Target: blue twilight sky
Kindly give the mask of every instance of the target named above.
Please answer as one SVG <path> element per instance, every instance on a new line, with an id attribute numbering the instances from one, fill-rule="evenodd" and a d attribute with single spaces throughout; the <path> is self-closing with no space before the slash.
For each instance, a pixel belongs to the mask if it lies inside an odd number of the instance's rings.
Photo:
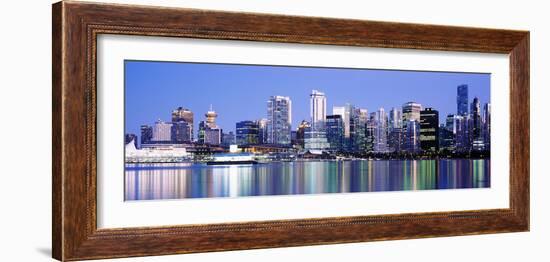
<path id="1" fill-rule="evenodd" d="M 194 130 L 198 130 L 198 123 L 205 119 L 204 115 L 211 105 L 218 114 L 217 123 L 223 128 L 224 132 L 235 131 L 235 123 L 239 121 L 266 118 L 267 112 L 267 101 L 270 95 L 290 96 L 292 103 L 292 128 L 295 129 L 298 123 L 304 119 L 309 120 L 309 95 L 313 89 L 324 92 L 327 98 L 327 114 L 332 114 L 332 107 L 350 103 L 373 112 L 382 107 L 388 112 L 393 107 L 400 107 L 405 102 L 414 101 L 422 104 L 423 108 L 432 107 L 439 111 L 441 123 L 447 114 L 456 113 L 456 87 L 461 84 L 469 84 L 469 104 L 476 95 L 482 104 L 489 102 L 490 96 L 490 74 L 434 72 L 332 68 L 295 67 L 171 62 L 125 61 L 125 132 L 140 135 L 140 125 L 145 124 L 151 125 L 158 119 L 169 122 L 171 118 L 171 111 L 180 106 L 194 111 Z"/>

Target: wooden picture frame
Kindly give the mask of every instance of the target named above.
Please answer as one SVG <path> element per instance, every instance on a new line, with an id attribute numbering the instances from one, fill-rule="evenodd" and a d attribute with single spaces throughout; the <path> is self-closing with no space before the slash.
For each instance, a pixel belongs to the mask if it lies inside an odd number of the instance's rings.
<path id="1" fill-rule="evenodd" d="M 528 231 L 529 225 L 529 31 L 521 31 L 336 19 L 211 11 L 189 9 L 105 4 L 64 1 L 53 5 L 53 33 L 52 60 L 53 65 L 52 96 L 53 155 L 52 170 L 53 231 L 52 235 L 53 257 L 61 261 L 246 249 L 434 237 Z M 96 182 L 96 42 L 98 34 L 111 34 L 178 37 L 332 45 L 494 53 L 509 54 L 510 61 L 510 207 L 505 209 L 344 217 L 256 222 L 113 229 L 98 229 L 96 211 L 97 188 Z"/>

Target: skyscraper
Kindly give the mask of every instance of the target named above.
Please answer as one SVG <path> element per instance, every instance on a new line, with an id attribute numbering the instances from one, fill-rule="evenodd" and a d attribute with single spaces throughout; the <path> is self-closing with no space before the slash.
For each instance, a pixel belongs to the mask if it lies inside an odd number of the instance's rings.
<path id="1" fill-rule="evenodd" d="M 380 108 L 375 114 L 375 118 L 374 120 L 375 124 L 374 143 L 374 152 L 379 153 L 384 153 L 388 152 L 387 133 L 387 125 L 388 127 L 387 119 L 388 119 L 386 114 L 384 110 L 384 108 Z"/>
<path id="2" fill-rule="evenodd" d="M 412 119 L 418 122 L 420 121 L 420 112 L 422 109 L 422 105 L 418 103 L 414 102 L 408 102 L 402 105 L 402 117 L 403 125 L 406 125 L 409 120 Z"/>
<path id="3" fill-rule="evenodd" d="M 236 123 L 236 140 L 238 145 L 245 145 L 258 144 L 259 142 L 259 135 L 260 131 L 259 126 L 257 121 L 242 121 Z"/>
<path id="4" fill-rule="evenodd" d="M 310 107 L 311 125 L 312 129 L 317 130 L 324 130 L 324 124 L 326 116 L 326 98 L 325 94 L 317 90 L 312 90 L 312 92 L 310 95 Z"/>
<path id="5" fill-rule="evenodd" d="M 302 120 L 302 121 L 299 125 L 296 131 L 296 141 L 297 145 L 301 148 L 304 148 L 305 138 L 305 131 L 311 127 L 311 125 L 308 121 L 304 120 Z"/>
<path id="6" fill-rule="evenodd" d="M 491 104 L 487 102 L 484 106 L 483 127 L 483 135 L 485 147 L 485 150 L 490 150 L 491 138 L 490 140 L 491 130 Z"/>
<path id="7" fill-rule="evenodd" d="M 310 107 L 311 127 L 305 131 L 304 146 L 306 149 L 310 149 L 323 150 L 329 148 L 329 144 L 326 137 L 325 125 L 326 111 L 326 99 L 325 94 L 316 90 L 313 90 L 310 96 Z"/>
<path id="8" fill-rule="evenodd" d="M 326 127 L 327 139 L 330 145 L 330 150 L 334 151 L 338 151 L 343 150 L 344 140 L 344 124 L 341 115 L 327 115 L 326 118 Z"/>
<path id="9" fill-rule="evenodd" d="M 172 111 L 171 115 L 171 119 L 172 123 L 175 123 L 179 122 L 184 121 L 187 123 L 190 128 L 188 135 L 190 137 L 184 140 L 188 141 L 192 141 L 193 139 L 193 134 L 194 116 L 192 111 L 188 109 L 181 107 L 179 107 Z"/>
<path id="10" fill-rule="evenodd" d="M 344 105 L 346 106 L 335 106 L 334 105 L 332 114 L 335 115 L 340 115 L 344 124 L 344 137 L 349 139 L 350 135 L 350 122 L 351 110 L 353 106 L 349 104 Z"/>
<path id="11" fill-rule="evenodd" d="M 478 98 L 474 97 L 473 101 L 472 101 L 470 110 L 470 114 L 472 121 L 472 126 L 470 127 L 472 136 L 472 138 L 470 139 L 474 140 L 479 139 L 481 136 L 481 132 L 482 124 L 480 103 Z"/>
<path id="12" fill-rule="evenodd" d="M 263 144 L 267 143 L 267 139 L 268 135 L 267 130 L 267 126 L 268 120 L 264 118 L 257 120 L 257 122 L 259 129 L 259 141 L 257 141 L 261 144 Z"/>
<path id="13" fill-rule="evenodd" d="M 404 135 L 403 140 L 403 149 L 408 152 L 415 153 L 420 151 L 420 126 L 419 128 L 420 120 L 420 112 L 422 109 L 422 105 L 418 103 L 414 102 L 408 102 L 402 105 L 402 122 Z"/>
<path id="14" fill-rule="evenodd" d="M 153 135 L 153 129 L 151 126 L 147 125 L 141 125 L 140 130 L 141 132 L 140 137 L 140 143 L 143 144 L 147 144 L 151 142 Z"/>
<path id="15" fill-rule="evenodd" d="M 199 143 L 214 145 L 220 145 L 222 141 L 222 132 L 221 128 L 217 125 L 215 121 L 218 115 L 212 108 L 210 105 L 210 110 L 205 113 L 206 121 L 201 121 L 199 124 L 199 132 L 198 139 Z"/>
<path id="16" fill-rule="evenodd" d="M 468 114 L 468 85 L 464 84 L 463 85 L 459 85 L 457 88 L 457 115 L 462 116 L 464 116 Z"/>
<path id="17" fill-rule="evenodd" d="M 419 121 L 416 120 L 412 118 L 411 118 L 407 121 L 405 121 L 404 133 L 405 133 L 403 149 L 408 152 L 413 153 L 417 153 L 421 150 L 420 143 L 420 128 Z"/>
<path id="18" fill-rule="evenodd" d="M 357 152 L 366 152 L 366 128 L 367 122 L 369 117 L 367 109 L 363 109 L 357 108 L 350 106 L 351 113 L 350 128 L 350 134 L 349 145 L 351 150 Z"/>
<path id="19" fill-rule="evenodd" d="M 470 144 L 468 125 L 470 118 L 467 114 L 467 116 L 462 116 L 458 115 L 454 117 L 455 142 L 455 151 L 461 153 L 467 152 L 470 150 L 471 142 Z"/>
<path id="20" fill-rule="evenodd" d="M 180 143 L 191 142 L 192 140 L 192 125 L 187 122 L 183 120 L 178 120 L 180 121 L 172 122 L 171 131 L 171 139 L 173 143 Z"/>
<path id="21" fill-rule="evenodd" d="M 365 131 L 365 152 L 370 153 L 374 152 L 375 139 L 376 127 L 376 112 L 371 112 L 368 118 Z"/>
<path id="22" fill-rule="evenodd" d="M 170 142 L 171 140 L 171 128 L 172 124 L 164 122 L 159 119 L 155 124 L 153 127 L 152 142 Z"/>
<path id="23" fill-rule="evenodd" d="M 439 115 L 438 111 L 432 108 L 426 108 L 421 111 L 420 120 L 420 143 L 422 150 L 427 151 L 434 152 L 434 153 L 439 151 Z"/>
<path id="24" fill-rule="evenodd" d="M 440 150 L 445 150 L 443 151 L 451 152 L 455 151 L 455 131 L 455 115 L 453 114 L 448 114 L 445 121 L 445 124 L 441 124 L 439 130 L 439 144 Z"/>
<path id="25" fill-rule="evenodd" d="M 290 98 L 282 96 L 271 96 L 267 103 L 267 120 L 268 118 L 267 127 L 267 131 L 268 135 L 267 139 L 268 143 L 275 144 L 285 145 L 289 145 L 291 141 L 291 111 L 292 107 Z"/>
<path id="26" fill-rule="evenodd" d="M 403 140 L 403 125 L 402 114 L 401 109 L 395 107 L 390 110 L 388 126 L 388 151 L 393 152 L 399 152 L 402 150 Z"/>

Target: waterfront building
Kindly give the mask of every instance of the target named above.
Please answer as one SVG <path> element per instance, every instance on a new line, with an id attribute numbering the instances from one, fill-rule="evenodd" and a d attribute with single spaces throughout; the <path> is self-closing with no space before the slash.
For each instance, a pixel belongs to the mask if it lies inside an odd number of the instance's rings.
<path id="1" fill-rule="evenodd" d="M 205 114 L 206 120 L 199 123 L 199 127 L 198 142 L 202 144 L 215 145 L 220 145 L 222 141 L 222 129 L 217 125 L 215 121 L 218 115 L 212 108 L 210 105 L 210 110 Z"/>
<path id="2" fill-rule="evenodd" d="M 242 121 L 236 123 L 236 139 L 237 145 L 243 145 L 258 144 L 260 140 L 259 134 L 260 132 L 259 125 L 257 121 Z"/>
<path id="3" fill-rule="evenodd" d="M 263 119 L 257 120 L 257 121 L 259 129 L 259 144 L 263 144 L 267 143 L 267 139 L 268 135 L 267 130 L 267 126 L 268 120 L 265 118 L 261 118 Z"/>
<path id="4" fill-rule="evenodd" d="M 350 108 L 351 112 L 350 129 L 350 138 L 348 141 L 348 149 L 355 152 L 366 152 L 366 127 L 369 117 L 367 109 L 362 109 L 351 106 Z"/>
<path id="5" fill-rule="evenodd" d="M 326 97 L 324 93 L 317 90 L 312 90 L 312 93 L 310 95 L 310 110 L 311 124 L 311 128 L 315 130 L 324 130 L 324 126 L 326 115 Z"/>
<path id="6" fill-rule="evenodd" d="M 330 148 L 330 144 L 328 143 L 325 130 L 316 130 L 311 127 L 307 127 L 305 130 L 304 135 L 304 149 L 311 150 L 325 150 Z"/>
<path id="7" fill-rule="evenodd" d="M 137 142 L 138 138 L 137 140 L 137 135 L 131 133 L 129 134 L 125 134 L 125 144 L 127 144 L 131 142 L 132 142 L 137 149 L 138 146 Z"/>
<path id="8" fill-rule="evenodd" d="M 291 114 L 292 110 L 291 101 L 289 97 L 279 96 L 271 96 L 267 103 L 267 136 L 267 142 L 271 144 L 289 145 L 291 141 L 290 137 L 291 127 Z"/>
<path id="9" fill-rule="evenodd" d="M 485 147 L 486 147 L 485 150 L 490 150 L 490 146 L 491 122 L 491 104 L 487 102 L 484 106 L 483 128 L 483 135 Z"/>
<path id="10" fill-rule="evenodd" d="M 400 129 L 404 126 L 402 124 L 403 120 L 402 117 L 402 113 L 401 109 L 394 107 L 390 110 L 389 117 L 388 128 L 393 129 Z"/>
<path id="11" fill-rule="evenodd" d="M 333 109 L 332 115 L 340 115 L 344 124 L 344 137 L 349 139 L 350 137 L 350 129 L 351 113 L 353 106 L 349 103 L 344 106 L 334 106 Z"/>
<path id="12" fill-rule="evenodd" d="M 420 144 L 420 128 L 419 121 L 416 120 L 412 118 L 404 122 L 405 124 L 404 130 L 405 136 L 403 148 L 406 152 L 412 153 L 416 153 L 420 152 L 421 149 Z"/>
<path id="13" fill-rule="evenodd" d="M 311 124 L 307 121 L 306 120 L 302 120 L 302 121 L 299 125 L 296 131 L 296 144 L 298 147 L 303 149 L 305 145 L 304 146 L 305 140 L 305 130 L 311 127 Z"/>
<path id="14" fill-rule="evenodd" d="M 167 123 L 159 119 L 160 120 L 156 121 L 153 127 L 152 134 L 152 141 L 150 141 L 154 143 L 157 142 L 170 142 L 171 140 L 171 129 L 172 125 L 171 123 Z"/>
<path id="15" fill-rule="evenodd" d="M 365 152 L 370 153 L 374 152 L 375 139 L 376 127 L 376 120 L 375 122 L 376 116 L 376 112 L 371 112 L 367 121 L 365 131 Z"/>
<path id="16" fill-rule="evenodd" d="M 427 151 L 435 153 L 439 151 L 439 115 L 438 111 L 432 108 L 426 108 L 420 112 L 420 144 L 423 151 Z"/>
<path id="17" fill-rule="evenodd" d="M 457 115 L 462 116 L 468 115 L 468 85 L 465 84 L 457 86 Z"/>
<path id="18" fill-rule="evenodd" d="M 291 133 L 291 145 L 294 146 L 299 146 L 297 138 L 297 130 L 292 130 Z"/>
<path id="19" fill-rule="evenodd" d="M 418 122 L 420 122 L 420 112 L 422 109 L 422 105 L 418 103 L 414 102 L 408 102 L 402 105 L 402 119 L 403 123 L 401 124 L 405 125 L 408 124 L 409 120 L 413 119 L 414 120 Z"/>
<path id="20" fill-rule="evenodd" d="M 192 125 L 187 122 L 183 120 L 178 120 L 180 121 L 172 122 L 171 131 L 171 141 L 174 143 L 188 143 L 192 142 Z"/>
<path id="21" fill-rule="evenodd" d="M 344 123 L 341 115 L 326 115 L 326 131 L 328 143 L 330 144 L 330 151 L 340 151 L 344 149 Z"/>
<path id="22" fill-rule="evenodd" d="M 482 122 L 481 113 L 480 102 L 478 98 L 476 97 L 475 96 L 471 104 L 470 112 L 470 116 L 472 123 L 470 127 L 471 138 L 472 144 L 474 140 L 477 140 L 482 138 Z"/>
<path id="23" fill-rule="evenodd" d="M 220 145 L 221 143 L 222 133 L 222 129 L 216 128 L 209 128 L 205 130 L 205 133 L 204 144 L 215 145 Z"/>
<path id="24" fill-rule="evenodd" d="M 311 124 L 310 128 L 305 130 L 304 143 L 304 148 L 311 150 L 324 150 L 329 148 L 330 146 L 327 140 L 325 128 L 326 108 L 326 99 L 325 94 L 321 92 L 313 89 L 310 95 L 310 110 Z"/>
<path id="25" fill-rule="evenodd" d="M 189 141 L 193 141 L 193 133 L 194 119 L 194 115 L 192 111 L 188 109 L 181 107 L 179 107 L 172 111 L 171 115 L 171 119 L 172 123 L 176 123 L 179 122 L 184 121 L 188 124 L 189 130 L 188 134 L 188 138 L 183 138 L 179 140 Z"/>
<path id="26" fill-rule="evenodd" d="M 454 121 L 455 123 L 455 115 L 453 114 L 448 114 L 445 121 L 445 124 L 441 124 L 439 130 L 439 144 L 440 150 L 444 151 L 451 152 L 455 151 L 455 136 L 456 132 L 454 126 L 455 126 Z"/>
<path id="27" fill-rule="evenodd" d="M 401 109 L 393 107 L 390 111 L 388 119 L 388 152 L 399 152 L 402 150 L 403 140 L 403 124 L 402 113 Z"/>
<path id="28" fill-rule="evenodd" d="M 140 135 L 140 143 L 141 145 L 150 143 L 152 139 L 153 135 L 153 128 L 149 125 L 141 125 L 140 130 L 141 134 Z"/>
<path id="29" fill-rule="evenodd" d="M 420 149 L 420 130 L 419 126 L 420 120 L 420 111 L 422 111 L 422 105 L 418 103 L 414 102 L 407 102 L 402 105 L 402 121 L 404 138 L 403 139 L 403 150 L 414 153 L 418 152 Z"/>
<path id="30" fill-rule="evenodd" d="M 387 153 L 388 151 L 387 134 L 388 128 L 388 119 L 386 114 L 384 108 L 380 108 L 379 110 L 375 112 L 374 125 L 374 146 L 373 150 L 377 153 Z"/>
<path id="31" fill-rule="evenodd" d="M 235 145 L 236 143 L 236 138 L 235 134 L 231 131 L 228 133 L 223 133 L 222 138 L 222 145 L 226 146 Z"/>
<path id="32" fill-rule="evenodd" d="M 479 137 L 475 139 L 474 139 L 472 143 L 472 150 L 475 151 L 484 151 L 485 149 L 485 144 L 483 138 Z"/>
<path id="33" fill-rule="evenodd" d="M 454 118 L 455 141 L 455 152 L 463 153 L 471 151 L 470 150 L 470 146 L 471 146 L 468 126 L 470 121 L 470 117 L 468 115 L 466 116 L 457 115 Z"/>

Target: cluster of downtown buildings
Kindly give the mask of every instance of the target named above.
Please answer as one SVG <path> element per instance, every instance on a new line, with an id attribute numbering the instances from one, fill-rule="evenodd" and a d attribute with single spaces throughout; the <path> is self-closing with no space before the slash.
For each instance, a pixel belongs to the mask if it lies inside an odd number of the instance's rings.
<path id="1" fill-rule="evenodd" d="M 196 139 L 194 135 L 194 114 L 191 110 L 181 107 L 172 111 L 170 123 L 159 120 L 152 125 L 142 125 L 140 137 L 141 147 L 156 147 L 171 146 L 191 148 L 209 148 L 214 150 L 222 150 L 236 143 L 241 148 L 261 147 L 265 151 L 281 152 L 281 149 L 300 151 L 322 152 L 330 154 L 448 154 L 467 154 L 473 152 L 488 152 L 490 148 L 490 103 L 482 104 L 476 96 L 469 102 L 467 85 L 458 85 L 456 98 L 457 108 L 456 113 L 447 115 L 444 123 L 440 123 L 439 111 L 430 107 L 423 108 L 420 103 L 406 102 L 400 107 L 393 107 L 388 113 L 382 107 L 373 112 L 348 104 L 332 107 L 332 114 L 327 113 L 327 98 L 323 92 L 313 90 L 310 95 L 310 119 L 301 121 L 294 130 L 291 125 L 292 119 L 292 100 L 286 96 L 270 96 L 267 102 L 266 118 L 240 121 L 235 124 L 235 132 L 231 131 L 226 133 L 216 124 L 217 113 L 212 108 L 204 114 L 205 119 L 199 122 Z M 133 140 L 137 144 L 138 137 L 133 134 L 126 134 L 126 144 Z"/>

